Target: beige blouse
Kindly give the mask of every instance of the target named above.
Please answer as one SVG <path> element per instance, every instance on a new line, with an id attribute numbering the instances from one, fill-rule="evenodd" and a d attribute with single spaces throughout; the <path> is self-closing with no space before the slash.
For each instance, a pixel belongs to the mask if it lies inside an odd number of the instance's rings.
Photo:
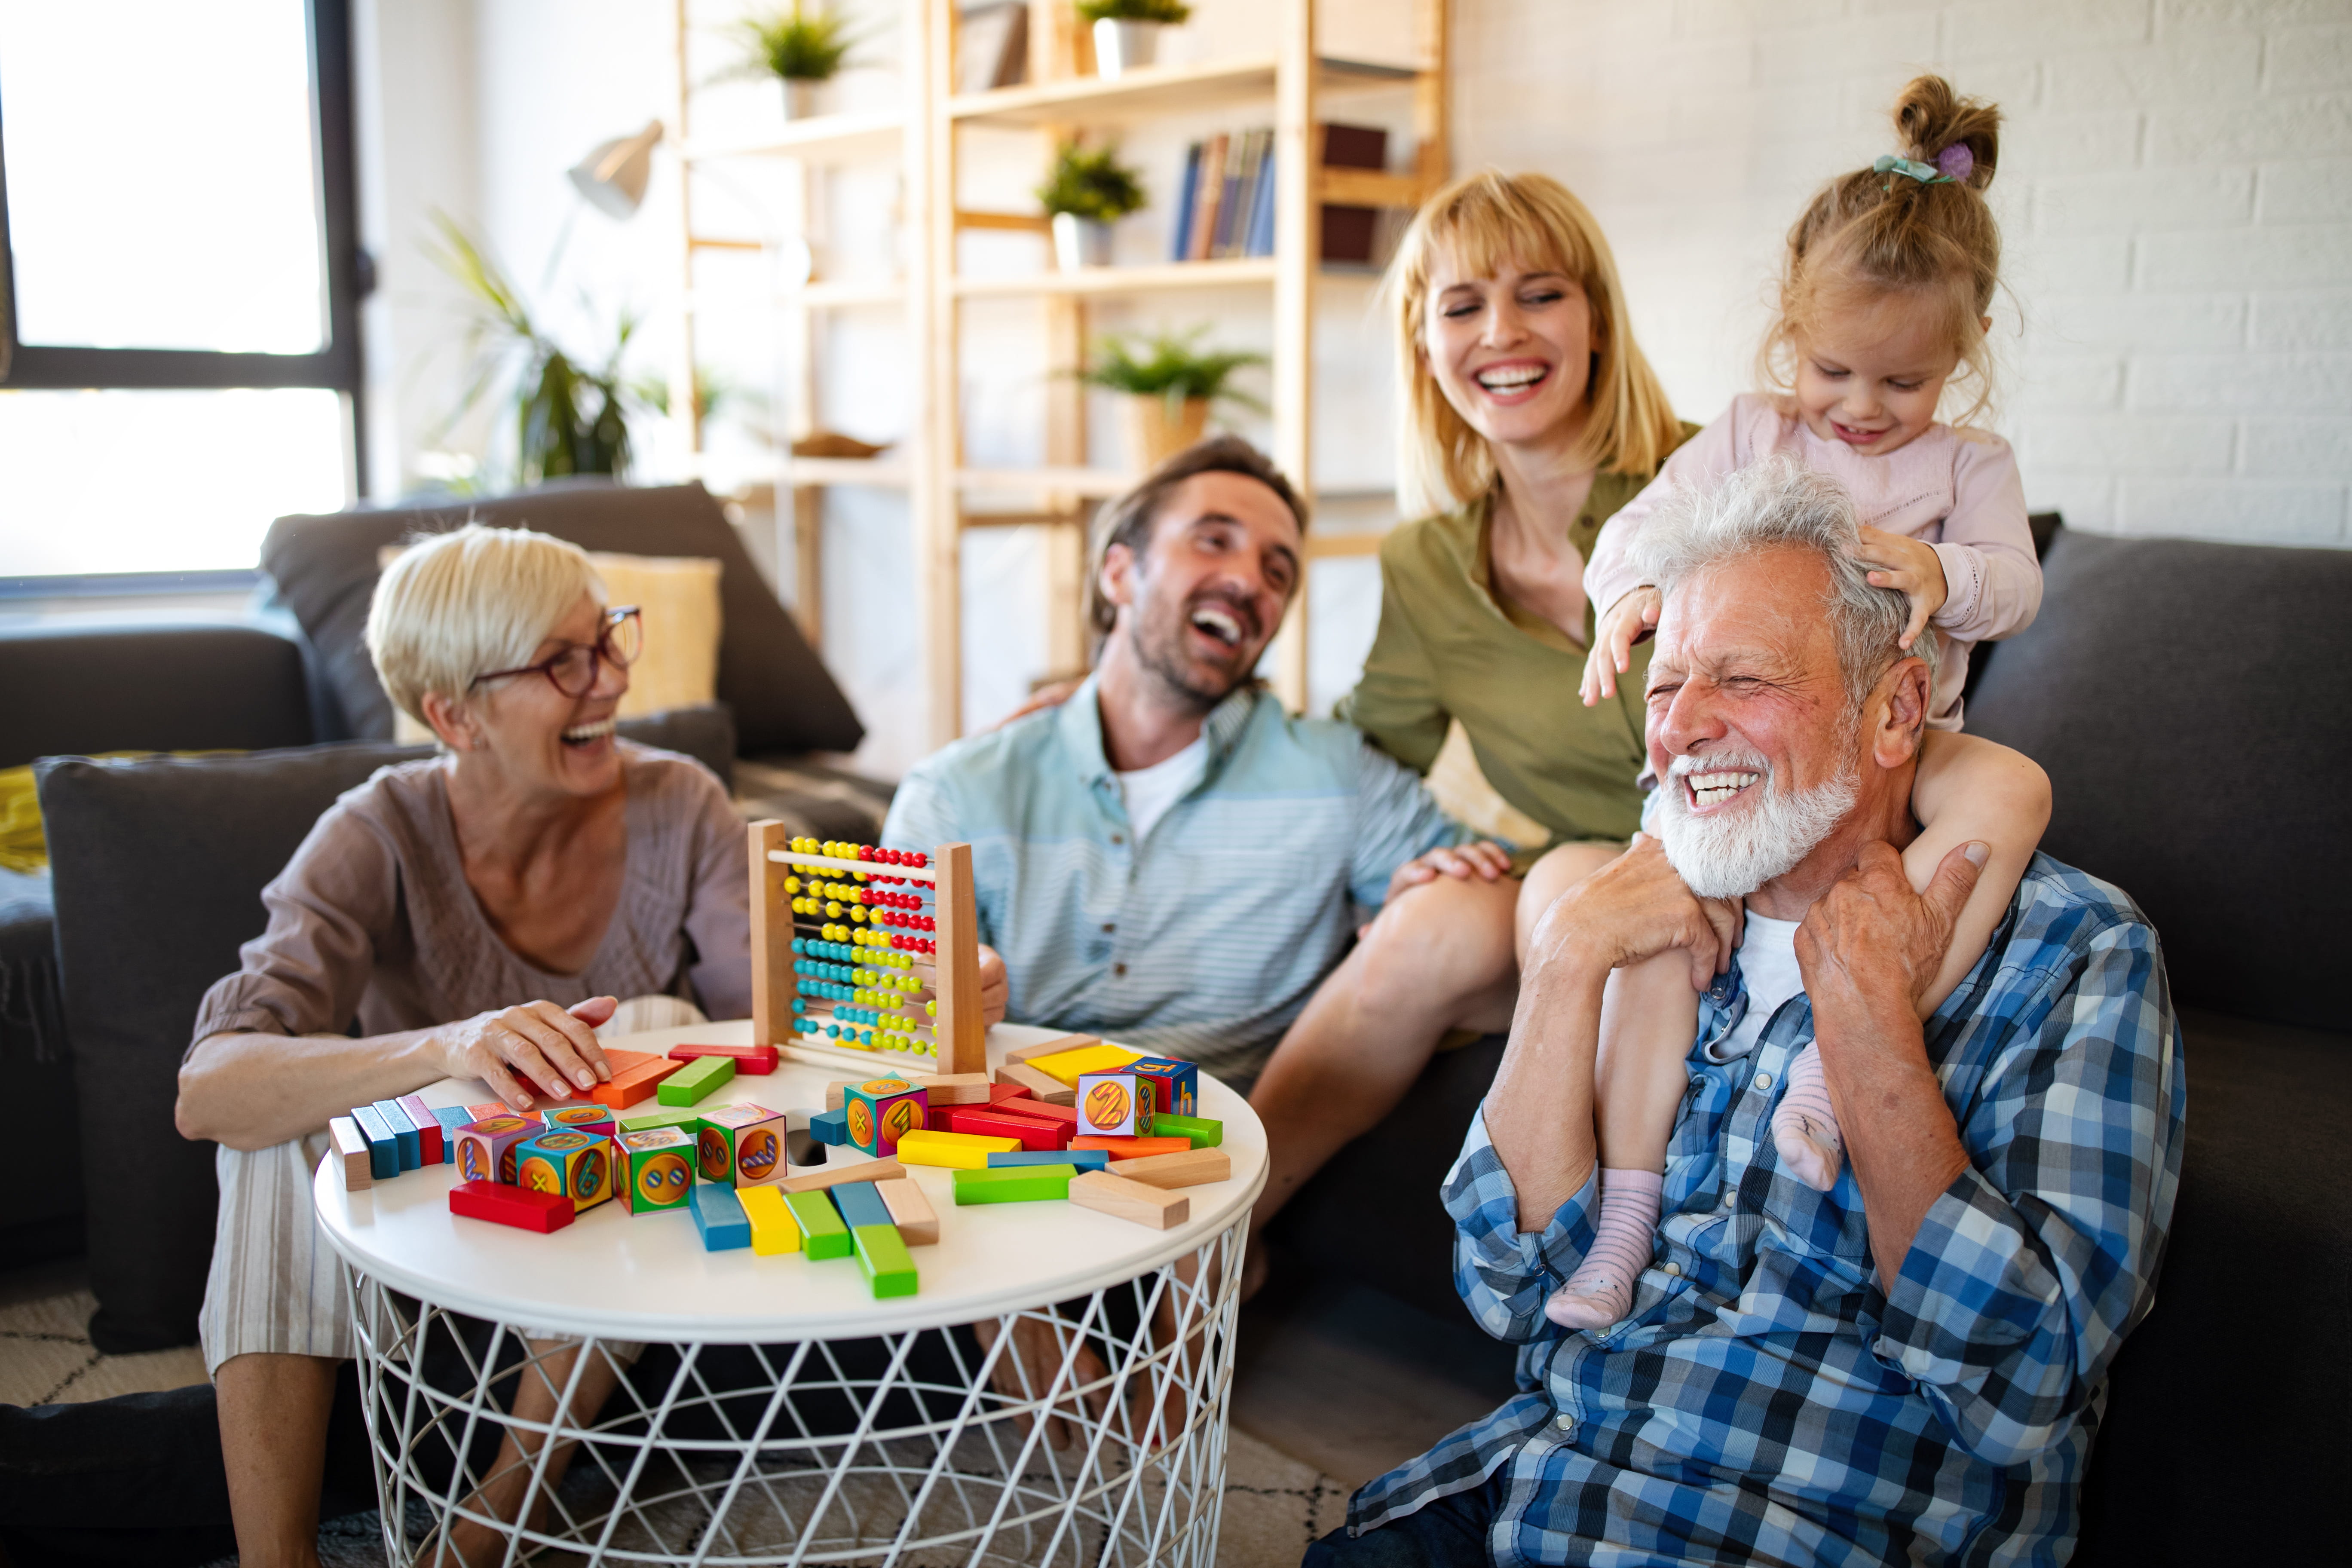
<path id="1" fill-rule="evenodd" d="M 194 1041 L 233 1030 L 299 1035 L 357 1028 L 364 1036 L 422 1028 L 541 998 L 567 1006 L 594 995 L 675 994 L 693 1001 L 715 1020 L 750 1013 L 747 837 L 719 783 L 689 758 L 623 742 L 627 861 L 622 895 L 594 957 L 576 975 L 547 972 L 514 953 L 494 932 L 464 878 L 442 763 L 430 759 L 385 768 L 337 800 L 262 895 L 268 929 L 240 950 L 241 968 L 207 991 L 195 1019 Z"/>

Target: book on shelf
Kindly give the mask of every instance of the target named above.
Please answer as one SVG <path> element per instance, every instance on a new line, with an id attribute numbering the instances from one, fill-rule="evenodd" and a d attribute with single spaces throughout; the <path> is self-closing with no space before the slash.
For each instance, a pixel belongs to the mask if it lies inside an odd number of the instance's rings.
<path id="1" fill-rule="evenodd" d="M 1275 253 L 1276 155 L 1272 128 L 1258 128 L 1236 133 L 1218 133 L 1187 147 L 1168 252 L 1172 261 L 1189 261 L 1266 257 Z M 1321 212 L 1321 260 L 1364 264 L 1375 260 L 1380 242 L 1380 208 L 1325 204 Z M 1386 167 L 1387 132 L 1382 128 L 1330 124 L 1322 127 L 1325 166 L 1379 169 Z"/>

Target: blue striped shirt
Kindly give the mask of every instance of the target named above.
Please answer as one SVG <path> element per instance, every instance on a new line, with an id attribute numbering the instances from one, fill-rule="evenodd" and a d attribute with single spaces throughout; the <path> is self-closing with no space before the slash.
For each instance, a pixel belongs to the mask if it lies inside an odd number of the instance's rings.
<path id="1" fill-rule="evenodd" d="M 1218 1075 L 1253 1074 L 1351 939 L 1360 907 L 1378 907 L 1396 867 L 1427 849 L 1467 837 L 1436 806 L 1416 775 L 1370 746 L 1350 724 L 1292 718 L 1273 697 L 1249 686 L 1229 695 L 1203 721 L 1208 756 L 1202 778 L 1136 844 L 1118 779 L 1105 754 L 1094 679 L 1061 706 L 955 743 L 916 765 L 897 793 L 883 832 L 887 847 L 927 850 L 945 841 L 971 843 L 981 939 L 1004 955 L 1011 981 L 1009 1017 L 1030 1025 L 1108 1033 L 1142 1049 L 1195 1061 Z"/>
<path id="2" fill-rule="evenodd" d="M 1590 1183 L 1539 1232 L 1517 1233 L 1514 1188 L 1478 1118 L 1442 1194 L 1457 1225 L 1456 1287 L 1488 1332 L 1518 1344 L 1518 1396 L 1355 1495 L 1350 1528 L 1369 1529 L 1501 1472 L 1508 1489 L 1489 1541 L 1502 1563 L 2061 1563 L 2073 1551 L 2080 1482 L 2113 1356 L 2148 1308 L 2178 1183 L 2186 1103 L 2179 1038 L 2154 931 L 2123 893 L 2040 856 L 1985 956 L 1926 1026 L 1926 1042 L 1971 1163 L 1931 1207 L 1890 1290 L 1874 1273 L 1864 1207 L 1850 1166 L 1824 1195 L 1779 1165 L 1769 1121 L 1790 1060 L 1813 1036 L 1810 1004 L 1801 994 L 1781 1005 L 1748 1057 L 1715 1065 L 1696 1047 L 1685 1063 L 1691 1083 L 1670 1142 L 1664 1217 L 1631 1313 L 1604 1332 L 1569 1334 L 1543 1318 L 1542 1303 L 1592 1244 L 1597 1191 Z M 1736 1027 L 1747 998 L 1736 964 L 1702 1002 L 1700 1047 Z"/>

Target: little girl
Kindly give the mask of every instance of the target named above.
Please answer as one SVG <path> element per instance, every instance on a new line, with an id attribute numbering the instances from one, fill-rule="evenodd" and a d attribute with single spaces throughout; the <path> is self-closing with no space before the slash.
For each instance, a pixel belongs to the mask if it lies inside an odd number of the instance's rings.
<path id="1" fill-rule="evenodd" d="M 1957 373 L 1977 383 L 1970 417 L 1989 398 L 1987 334 L 1999 264 L 1999 231 L 1981 193 L 1994 174 L 2000 112 L 1929 75 L 1906 87 L 1893 115 L 1906 153 L 1833 180 L 1818 193 L 1790 233 L 1777 320 L 1759 356 L 1770 395 L 1747 395 L 1669 458 L 1657 478 L 1601 531 L 1584 580 L 1601 613 L 1582 681 L 1587 706 L 1612 694 L 1634 644 L 1657 624 L 1660 599 L 1626 567 L 1629 542 L 1672 491 L 1710 489 L 1726 475 L 1779 453 L 1841 479 L 1856 501 L 1871 584 L 1906 594 L 1912 612 L 1900 646 L 1931 629 L 1940 656 L 1911 805 L 1924 830 L 1904 853 L 1906 871 L 1921 889 L 1951 847 L 1980 839 L 1991 852 L 1920 1014 L 1930 1015 L 1974 965 L 2004 913 L 2049 816 L 2048 781 L 2028 758 L 1958 731 L 1969 646 L 2021 631 L 2036 613 L 2042 587 L 2014 455 L 2000 437 L 1937 421 L 1937 405 Z M 1601 1328 L 1622 1317 L 1649 1258 L 1661 1201 L 1667 1140 L 1684 1091 L 1696 1005 L 1682 953 L 1668 953 L 1612 976 L 1596 1074 L 1602 1204 L 1593 1251 L 1546 1306 L 1549 1317 L 1569 1328 Z M 1815 1047 L 1794 1058 L 1771 1127 L 1783 1166 L 1824 1193 L 1836 1185 L 1844 1152 Z M 1798 989 L 1792 924 L 1748 916 L 1741 957 L 1750 1012 L 1722 1045 L 1751 1049 L 1774 1008 Z"/>

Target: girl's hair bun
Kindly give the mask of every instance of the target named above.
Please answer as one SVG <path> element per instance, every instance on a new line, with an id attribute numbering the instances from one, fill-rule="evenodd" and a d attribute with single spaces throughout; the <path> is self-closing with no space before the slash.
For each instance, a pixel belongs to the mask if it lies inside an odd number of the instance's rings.
<path id="1" fill-rule="evenodd" d="M 1981 191 L 1990 184 L 1997 163 L 2000 113 L 1997 106 L 1982 100 L 1959 97 L 1943 77 L 1925 74 L 1909 82 L 1898 99 L 1892 116 L 1906 157 L 1920 163 L 1942 167 L 1969 187 Z M 1965 173 L 1952 168 L 1950 160 L 1939 163 L 1939 157 L 1955 145 L 1967 147 L 1971 164 Z"/>

